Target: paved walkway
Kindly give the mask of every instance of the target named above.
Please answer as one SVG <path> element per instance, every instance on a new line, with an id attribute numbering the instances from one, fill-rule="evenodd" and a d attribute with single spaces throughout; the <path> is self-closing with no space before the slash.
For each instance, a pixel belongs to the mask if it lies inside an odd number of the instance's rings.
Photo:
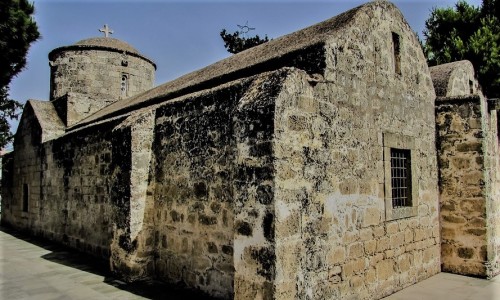
<path id="1" fill-rule="evenodd" d="M 447 273 L 440 273 L 432 277 L 383 299 L 386 300 L 440 300 L 444 299 L 457 300 L 500 300 L 500 275 L 490 280 L 481 279 Z"/>
<path id="2" fill-rule="evenodd" d="M 195 299 L 202 300 L 209 299 L 201 295 L 159 282 L 143 282 L 131 284 L 127 284 L 113 277 L 108 270 L 106 263 L 85 255 L 51 243 L 23 236 L 13 231 L 0 227 L 0 300 L 32 299 L 41 300 L 55 299 L 59 300 L 76 299 L 151 299 L 188 300 Z"/>
<path id="3" fill-rule="evenodd" d="M 0 228 L 0 299 L 34 299 L 39 300 L 62 299 L 167 299 L 171 300 L 204 299 L 208 298 L 172 286 L 155 282 L 147 282 L 128 284 L 114 278 L 106 271 L 107 267 L 104 263 L 65 248 L 42 241 L 21 236 L 14 232 Z M 500 276 L 490 280 L 479 279 L 445 273 L 441 273 L 386 298 L 386 300 L 438 300 L 442 299 L 465 300 L 473 299 L 490 300 L 500 299 Z"/>

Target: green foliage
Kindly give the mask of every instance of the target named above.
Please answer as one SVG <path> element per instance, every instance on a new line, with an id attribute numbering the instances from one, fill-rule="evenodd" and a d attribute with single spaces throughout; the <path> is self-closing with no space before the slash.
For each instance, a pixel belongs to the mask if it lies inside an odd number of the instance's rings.
<path id="1" fill-rule="evenodd" d="M 26 0 L 1 0 L 0 3 L 0 150 L 11 140 L 12 136 L 7 119 L 17 118 L 18 114 L 18 109 L 21 105 L 16 101 L 9 98 L 8 87 L 13 77 L 17 75 L 26 66 L 26 56 L 31 43 L 37 40 L 40 36 L 37 26 L 31 16 L 34 12 L 34 6 Z"/>
<path id="2" fill-rule="evenodd" d="M 8 122 L 9 119 L 17 119 L 18 115 L 18 109 L 22 107 L 18 102 L 8 98 L 7 87 L 2 87 L 0 90 L 0 150 L 8 144 L 12 138 L 12 134 L 10 132 L 10 126 Z"/>
<path id="3" fill-rule="evenodd" d="M 224 42 L 226 50 L 231 53 L 235 54 L 245 50 L 269 41 L 267 35 L 263 38 L 261 38 L 257 35 L 253 37 L 241 37 L 241 32 L 237 31 L 231 34 L 226 31 L 226 29 L 224 29 L 219 33 Z"/>
<path id="4" fill-rule="evenodd" d="M 500 31 L 499 8 L 500 0 L 483 0 L 482 7 L 474 7 L 462 0 L 456 3 L 455 7 L 445 8 L 435 8 L 426 22 L 424 31 L 425 41 L 425 52 L 430 66 L 466 59 L 471 61 L 476 71 L 478 79 L 486 95 L 491 98 L 500 96 Z"/>

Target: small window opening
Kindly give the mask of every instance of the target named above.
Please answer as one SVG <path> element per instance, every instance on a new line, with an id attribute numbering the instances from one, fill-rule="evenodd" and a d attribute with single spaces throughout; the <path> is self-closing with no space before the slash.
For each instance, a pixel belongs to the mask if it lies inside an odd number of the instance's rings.
<path id="1" fill-rule="evenodd" d="M 392 33 L 393 49 L 394 63 L 395 69 L 395 73 L 401 75 L 401 66 L 400 41 L 400 37 L 397 33 L 393 32 Z"/>
<path id="2" fill-rule="evenodd" d="M 122 74 L 121 81 L 121 96 L 127 96 L 128 92 L 128 79 L 129 79 L 127 74 Z"/>
<path id="3" fill-rule="evenodd" d="M 473 82 L 472 80 L 469 80 L 469 84 L 470 94 L 473 94 L 474 93 L 474 89 Z"/>
<path id="4" fill-rule="evenodd" d="M 390 152 L 391 158 L 391 178 L 392 198 L 392 202 L 393 208 L 404 207 L 412 207 L 412 193 L 411 170 L 411 155 L 410 150 L 399 149 L 391 148 Z"/>
<path id="5" fill-rule="evenodd" d="M 24 212 L 28 212 L 29 202 L 29 189 L 27 184 L 23 184 L 23 196 L 22 211 Z"/>

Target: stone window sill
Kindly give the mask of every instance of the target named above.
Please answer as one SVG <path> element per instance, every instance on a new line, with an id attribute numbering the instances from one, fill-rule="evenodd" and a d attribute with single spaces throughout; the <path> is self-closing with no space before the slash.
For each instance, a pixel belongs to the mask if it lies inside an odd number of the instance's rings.
<path id="1" fill-rule="evenodd" d="M 418 211 L 417 207 L 401 207 L 397 208 L 392 208 L 390 216 L 387 216 L 386 220 L 394 220 L 406 218 L 414 217 L 418 215 Z"/>

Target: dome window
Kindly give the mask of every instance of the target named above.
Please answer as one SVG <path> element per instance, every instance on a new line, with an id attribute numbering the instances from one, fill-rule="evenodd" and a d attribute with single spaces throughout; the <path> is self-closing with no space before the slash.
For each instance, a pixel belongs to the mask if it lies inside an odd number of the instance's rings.
<path id="1" fill-rule="evenodd" d="M 129 85 L 128 81 L 129 79 L 129 75 L 127 74 L 122 74 L 121 79 L 121 95 L 122 97 L 126 97 L 128 94 L 128 85 Z"/>

